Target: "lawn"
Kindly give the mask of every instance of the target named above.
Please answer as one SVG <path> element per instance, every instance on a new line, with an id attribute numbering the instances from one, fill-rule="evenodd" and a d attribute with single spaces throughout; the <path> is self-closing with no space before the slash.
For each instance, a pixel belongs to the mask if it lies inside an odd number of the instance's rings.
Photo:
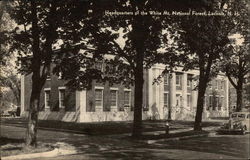
<path id="1" fill-rule="evenodd" d="M 4 137 L 0 137 L 0 141 L 1 153 L 0 157 L 10 156 L 11 155 L 15 155 L 31 153 L 37 153 L 49 151 L 53 149 L 54 148 L 49 145 L 40 143 L 39 142 L 37 148 L 29 148 L 25 147 L 24 140 L 20 139 L 13 139 Z"/>
<path id="2" fill-rule="evenodd" d="M 114 134 L 131 133 L 132 129 L 133 123 L 132 121 L 108 122 L 99 122 L 85 123 L 65 122 L 59 121 L 43 120 L 39 120 L 38 126 L 44 128 L 63 130 L 68 130 L 71 132 L 88 134 L 89 135 L 107 135 Z M 165 121 L 161 120 L 156 120 L 158 121 L 143 121 L 143 130 L 144 132 L 155 131 L 164 131 L 165 129 Z M 191 121 L 171 121 L 170 124 L 170 130 L 177 129 L 181 129 L 191 127 L 193 127 L 193 122 Z M 18 126 L 20 125 L 22 126 L 26 126 L 27 119 L 20 118 L 18 119 L 2 119 L 2 123 L 5 124 L 10 124 Z M 214 126 L 218 126 L 222 124 L 219 122 L 203 122 L 203 127 Z"/>

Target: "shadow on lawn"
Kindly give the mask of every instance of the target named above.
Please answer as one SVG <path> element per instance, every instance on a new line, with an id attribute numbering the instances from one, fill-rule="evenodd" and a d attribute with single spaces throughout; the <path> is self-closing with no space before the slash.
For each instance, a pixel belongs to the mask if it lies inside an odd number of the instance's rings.
<path id="1" fill-rule="evenodd" d="M 240 159 L 242 158 L 246 158 L 249 151 L 247 149 L 248 147 L 243 145 L 247 145 L 247 143 L 245 143 L 242 141 L 234 141 L 236 140 L 229 137 L 214 137 L 212 138 L 207 138 L 205 141 L 204 137 L 202 140 L 199 138 L 194 139 L 190 140 L 184 140 L 180 141 L 168 142 L 169 148 L 170 149 L 177 149 L 186 150 L 203 152 L 210 153 L 220 154 L 237 157 Z M 163 141 L 158 147 L 160 148 L 165 145 Z M 221 138 L 223 138 L 223 143 L 221 139 Z"/>
<path id="2" fill-rule="evenodd" d="M 11 143 L 24 143 L 24 140 L 22 139 L 13 139 L 5 137 L 0 137 L 0 146 L 1 146 Z"/>

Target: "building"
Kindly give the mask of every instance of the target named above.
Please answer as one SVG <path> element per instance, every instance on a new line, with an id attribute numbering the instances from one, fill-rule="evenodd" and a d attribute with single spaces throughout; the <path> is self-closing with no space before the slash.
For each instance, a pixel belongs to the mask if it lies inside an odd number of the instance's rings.
<path id="1" fill-rule="evenodd" d="M 39 119 L 58 120 L 66 121 L 83 122 L 117 121 L 124 121 L 133 120 L 134 88 L 126 88 L 120 84 L 112 85 L 99 83 L 93 80 L 91 90 L 72 91 L 64 86 L 65 81 L 56 76 L 52 75 L 47 80 L 45 85 L 41 93 Z M 173 73 L 165 75 L 161 80 L 161 82 L 153 84 L 153 80 L 159 76 L 164 69 L 164 65 L 158 64 L 149 69 L 144 71 L 143 106 L 143 119 L 167 119 L 171 115 L 171 119 L 194 119 L 198 93 L 195 89 L 197 84 L 197 77 L 199 74 L 198 70 L 192 70 L 184 72 L 179 68 Z M 228 81 L 225 76 L 219 75 L 214 79 L 212 80 L 206 91 L 204 112 L 203 114 L 204 118 L 220 117 L 224 117 L 228 116 L 229 96 L 229 90 Z M 21 112 L 23 116 L 27 116 L 30 95 L 31 93 L 31 76 L 22 76 L 21 83 Z"/>

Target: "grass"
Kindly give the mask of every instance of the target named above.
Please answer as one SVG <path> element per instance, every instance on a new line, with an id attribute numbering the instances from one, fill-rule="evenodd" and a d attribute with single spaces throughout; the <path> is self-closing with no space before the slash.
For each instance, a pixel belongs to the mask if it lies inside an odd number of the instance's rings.
<path id="1" fill-rule="evenodd" d="M 69 130 L 72 132 L 81 132 L 90 135 L 110 135 L 114 134 L 131 133 L 132 129 L 133 123 L 132 121 L 108 122 L 95 122 L 87 123 L 65 122 L 59 121 L 43 120 L 39 120 L 38 125 L 40 127 L 55 129 L 59 129 Z M 143 121 L 143 130 L 144 132 L 155 131 L 161 131 L 165 130 L 165 121 L 161 120 L 152 121 L 146 120 L 148 121 Z M 193 127 L 193 121 L 171 121 L 170 124 L 170 130 L 176 129 L 180 129 L 184 128 Z M 20 119 L 2 119 L 2 123 L 26 126 L 27 120 L 22 118 L 18 118 Z M 218 122 L 217 122 L 203 122 L 203 127 L 214 126 L 218 126 L 222 124 Z"/>
<path id="2" fill-rule="evenodd" d="M 4 137 L 0 137 L 1 156 L 2 157 L 14 155 L 26 154 L 31 153 L 37 153 L 49 151 L 53 149 L 54 148 L 46 144 L 40 143 L 37 144 L 39 145 L 35 148 L 29 148 L 25 147 L 24 140 L 20 139 L 13 139 Z"/>

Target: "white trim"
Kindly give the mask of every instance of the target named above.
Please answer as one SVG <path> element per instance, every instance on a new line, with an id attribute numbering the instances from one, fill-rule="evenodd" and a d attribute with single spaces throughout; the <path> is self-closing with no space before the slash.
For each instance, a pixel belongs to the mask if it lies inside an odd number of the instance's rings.
<path id="1" fill-rule="evenodd" d="M 58 90 L 65 90 L 67 88 L 64 86 L 60 86 L 62 87 L 58 87 Z"/>
<path id="2" fill-rule="evenodd" d="M 178 94 L 182 96 L 182 91 L 178 90 L 177 92 L 176 90 L 176 94 Z"/>
<path id="3" fill-rule="evenodd" d="M 100 89 L 104 90 L 104 87 L 100 86 L 95 86 L 94 90 L 95 89 Z"/>
<path id="4" fill-rule="evenodd" d="M 130 91 L 131 93 L 131 89 L 125 88 L 124 87 L 124 91 Z"/>
<path id="5" fill-rule="evenodd" d="M 44 91 L 50 91 L 52 89 L 50 88 L 44 88 Z"/>
<path id="6" fill-rule="evenodd" d="M 117 92 L 118 88 L 112 87 L 111 87 L 110 86 L 110 90 L 116 90 Z"/>

